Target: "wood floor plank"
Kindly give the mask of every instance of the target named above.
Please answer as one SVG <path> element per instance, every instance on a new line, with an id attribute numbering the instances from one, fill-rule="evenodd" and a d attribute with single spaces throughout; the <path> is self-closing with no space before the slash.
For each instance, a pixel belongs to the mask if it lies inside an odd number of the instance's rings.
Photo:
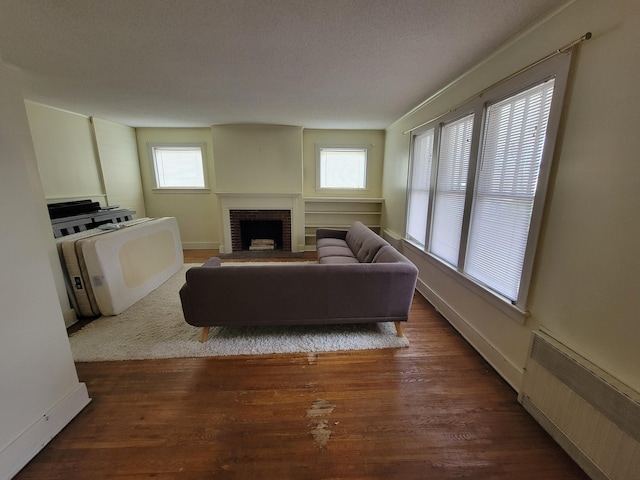
<path id="1" fill-rule="evenodd" d="M 588 478 L 517 402 L 515 393 L 421 296 L 415 295 L 409 322 L 402 327 L 412 346 L 404 349 L 344 352 L 85 363 L 76 364 L 80 380 L 86 382 L 92 401 L 15 479 L 134 479 L 151 477 L 161 479 L 239 478 L 244 479 L 493 479 L 584 479 Z M 214 255 L 215 251 L 185 252 L 185 262 L 199 263 Z"/>

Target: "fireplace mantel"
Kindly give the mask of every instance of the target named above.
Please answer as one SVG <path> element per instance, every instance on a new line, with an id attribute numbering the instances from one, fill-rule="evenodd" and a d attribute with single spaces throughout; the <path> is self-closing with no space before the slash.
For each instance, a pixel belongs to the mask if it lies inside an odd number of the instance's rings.
<path id="1" fill-rule="evenodd" d="M 225 254 L 232 253 L 232 244 L 230 214 L 230 210 L 291 210 L 291 252 L 299 252 L 299 243 L 300 234 L 299 230 L 302 229 L 302 238 L 304 238 L 304 229 L 301 217 L 303 210 L 301 207 L 302 199 L 301 193 L 249 193 L 227 192 L 216 192 L 219 201 L 222 223 L 222 242 L 219 248 L 220 253 Z M 302 242 L 302 248 L 304 248 L 304 242 Z"/>

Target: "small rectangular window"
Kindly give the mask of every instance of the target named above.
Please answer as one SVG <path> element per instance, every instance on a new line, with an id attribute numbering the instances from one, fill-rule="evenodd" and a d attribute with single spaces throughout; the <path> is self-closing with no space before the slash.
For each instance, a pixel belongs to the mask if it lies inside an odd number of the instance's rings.
<path id="1" fill-rule="evenodd" d="M 207 187 L 204 163 L 203 145 L 153 145 L 150 148 L 155 183 L 155 187 L 161 189 L 202 189 Z"/>
<path id="2" fill-rule="evenodd" d="M 341 147 L 318 147 L 318 188 L 325 189 L 358 189 L 362 190 L 366 189 L 367 148 Z"/>

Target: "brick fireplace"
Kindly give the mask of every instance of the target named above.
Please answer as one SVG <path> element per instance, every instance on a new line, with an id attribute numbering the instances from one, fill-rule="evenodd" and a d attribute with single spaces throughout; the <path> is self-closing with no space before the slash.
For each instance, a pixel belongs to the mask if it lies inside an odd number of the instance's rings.
<path id="1" fill-rule="evenodd" d="M 269 238 L 276 241 L 276 249 L 291 252 L 291 210 L 229 210 L 231 237 L 232 247 L 232 251 L 236 252 L 248 249 L 248 245 L 251 237 L 264 238 Z"/>
<path id="2" fill-rule="evenodd" d="M 303 206 L 302 195 L 295 193 L 244 193 L 216 192 L 219 201 L 222 223 L 222 241 L 219 249 L 221 254 L 229 254 L 242 251 L 242 245 L 241 222 L 253 221 L 282 222 L 282 238 L 279 242 L 278 250 L 294 253 L 304 251 L 304 235 Z"/>

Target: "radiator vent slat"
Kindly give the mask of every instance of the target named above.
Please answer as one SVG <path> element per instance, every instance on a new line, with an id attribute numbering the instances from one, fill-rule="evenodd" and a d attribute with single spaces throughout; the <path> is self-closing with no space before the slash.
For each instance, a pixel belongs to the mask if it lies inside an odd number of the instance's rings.
<path id="1" fill-rule="evenodd" d="M 604 479 L 639 480 L 640 467 L 640 395 L 608 375 L 579 355 L 547 335 L 536 331 L 527 363 L 520 398 L 523 405 L 593 479 Z"/>
<path id="2" fill-rule="evenodd" d="M 582 398 L 589 402 L 599 411 L 620 428 L 631 436 L 640 441 L 640 405 L 612 387 L 591 371 L 564 352 L 536 334 L 534 338 L 531 354 L 531 358 L 536 361 Z"/>

